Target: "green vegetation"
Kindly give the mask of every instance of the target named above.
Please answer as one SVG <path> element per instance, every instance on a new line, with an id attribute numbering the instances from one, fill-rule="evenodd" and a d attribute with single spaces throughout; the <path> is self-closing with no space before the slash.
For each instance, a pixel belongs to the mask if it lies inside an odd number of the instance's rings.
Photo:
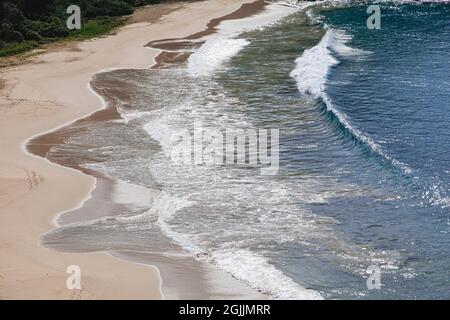
<path id="1" fill-rule="evenodd" d="M 108 33 L 125 23 L 123 16 L 129 15 L 133 12 L 135 7 L 150 4 L 159 3 L 161 0 L 0 0 L 0 57 L 21 53 L 53 41 L 63 39 L 77 39 L 84 40 Z M 81 9 L 82 29 L 70 31 L 66 26 L 66 19 L 70 16 L 66 12 L 67 6 L 72 5 L 78 5 Z"/>
<path id="2" fill-rule="evenodd" d="M 25 42 L 18 43 L 14 43 L 5 45 L 4 47 L 0 49 L 0 57 L 12 55 L 22 53 L 26 51 L 30 50 L 39 46 L 38 42 L 32 41 L 23 41 Z"/>
<path id="3" fill-rule="evenodd" d="M 88 39 L 104 34 L 106 34 L 119 27 L 123 25 L 125 21 L 124 19 L 120 19 L 107 17 L 101 17 L 91 20 L 89 20 L 83 24 L 82 29 L 78 30 L 71 31 L 68 36 L 69 39 L 73 39 L 82 40 Z"/>

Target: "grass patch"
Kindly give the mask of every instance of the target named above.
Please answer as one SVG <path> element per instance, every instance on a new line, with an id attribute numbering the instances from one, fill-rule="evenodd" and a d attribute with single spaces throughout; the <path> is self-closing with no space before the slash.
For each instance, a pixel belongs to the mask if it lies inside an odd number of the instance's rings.
<path id="1" fill-rule="evenodd" d="M 0 57 L 2 57 L 14 55 L 26 52 L 27 51 L 37 48 L 40 45 L 35 41 L 23 41 L 25 42 L 18 43 L 14 43 L 6 44 L 5 46 L 0 48 Z"/>
<path id="2" fill-rule="evenodd" d="M 85 22 L 80 30 L 75 30 L 70 32 L 69 36 L 64 39 L 77 40 L 85 40 L 93 38 L 110 33 L 116 29 L 124 25 L 127 19 L 122 18 L 110 17 L 104 17 L 98 18 Z"/>

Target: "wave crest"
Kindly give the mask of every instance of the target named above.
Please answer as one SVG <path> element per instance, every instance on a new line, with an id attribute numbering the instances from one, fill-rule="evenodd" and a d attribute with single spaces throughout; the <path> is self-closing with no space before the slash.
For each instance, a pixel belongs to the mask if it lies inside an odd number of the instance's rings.
<path id="1" fill-rule="evenodd" d="M 328 75 L 331 69 L 335 66 L 339 64 L 339 60 L 333 55 L 338 54 L 342 56 L 354 56 L 367 53 L 367 52 L 349 47 L 345 44 L 352 38 L 342 32 L 331 29 L 329 29 L 318 44 L 310 49 L 306 49 L 300 57 L 296 59 L 296 67 L 289 75 L 296 80 L 298 89 L 303 94 L 310 95 L 316 98 L 320 97 L 324 91 Z"/>
<path id="2" fill-rule="evenodd" d="M 326 93 L 326 85 L 331 69 L 340 63 L 337 56 L 344 57 L 360 57 L 371 53 L 369 52 L 349 47 L 347 43 L 352 37 L 341 31 L 332 29 L 328 29 L 325 34 L 317 45 L 304 51 L 302 55 L 296 59 L 296 67 L 289 75 L 296 80 L 298 89 L 302 94 L 322 100 L 326 107 L 325 112 L 329 113 L 331 120 L 338 123 L 343 131 L 345 131 L 345 136 L 349 136 L 372 153 L 380 157 L 383 161 L 387 161 L 394 167 L 402 171 L 403 174 L 408 175 L 411 173 L 411 169 L 405 164 L 385 153 L 380 145 L 375 142 L 372 138 L 353 126 L 345 115 L 336 109 L 330 98 Z"/>

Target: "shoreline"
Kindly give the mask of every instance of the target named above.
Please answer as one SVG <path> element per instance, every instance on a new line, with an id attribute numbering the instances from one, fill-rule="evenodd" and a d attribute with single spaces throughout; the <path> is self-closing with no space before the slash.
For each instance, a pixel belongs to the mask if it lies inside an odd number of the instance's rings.
<path id="1" fill-rule="evenodd" d="M 151 67 L 159 50 L 144 48 L 150 37 L 187 37 L 212 20 L 228 14 L 249 1 L 228 0 L 187 3 L 171 3 L 167 6 L 180 5 L 179 7 L 157 17 L 158 23 L 140 22 L 125 26 L 115 35 L 79 43 L 76 49 L 68 47 L 52 52 L 47 52 L 33 57 L 31 62 L 1 70 L 2 88 L 1 106 L 6 110 L 5 117 L 0 118 L 1 133 L 10 139 L 1 142 L 5 154 L 0 165 L 0 178 L 4 187 L 0 198 L 1 212 L 1 242 L 0 261 L 7 261 L 0 266 L 0 299 L 162 299 L 160 271 L 155 267 L 112 259 L 107 252 L 81 253 L 65 253 L 47 249 L 37 243 L 41 235 L 52 229 L 51 219 L 56 219 L 64 213 L 83 206 L 97 186 L 96 179 L 73 169 L 61 166 L 25 151 L 26 144 L 34 138 L 65 127 L 105 108 L 98 94 L 94 95 L 89 85 L 92 76 L 104 70 L 121 69 L 141 69 Z M 66 290 L 67 265 L 79 265 L 82 271 L 82 290 Z M 183 15 L 192 14 L 198 21 L 195 26 L 183 24 Z M 138 47 L 132 52 L 128 51 L 132 47 Z M 105 52 L 111 53 L 105 58 Z M 149 66 L 149 59 L 153 60 Z"/>

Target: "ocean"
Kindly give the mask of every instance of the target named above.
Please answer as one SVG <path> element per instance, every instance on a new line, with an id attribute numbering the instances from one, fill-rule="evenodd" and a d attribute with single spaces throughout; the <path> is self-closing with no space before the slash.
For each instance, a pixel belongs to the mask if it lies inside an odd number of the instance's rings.
<path id="1" fill-rule="evenodd" d="M 87 221 L 59 217 L 60 226 L 43 236 L 42 243 L 48 247 L 71 252 L 105 251 L 116 252 L 147 252 L 172 257 L 174 265 L 178 256 L 185 255 L 230 274 L 243 283 L 276 299 L 450 299 L 450 255 L 449 248 L 450 204 L 450 40 L 450 4 L 379 1 L 381 29 L 369 29 L 366 24 L 368 3 L 353 1 L 323 1 L 312 3 L 276 2 L 269 4 L 264 12 L 251 17 L 221 22 L 216 33 L 186 49 L 176 49 L 190 54 L 186 61 L 149 70 L 115 70 L 97 74 L 91 86 L 119 111 L 120 117 L 73 125 L 65 142 L 52 147 L 47 157 L 56 163 L 76 156 L 80 167 L 97 172 L 114 182 L 114 190 L 108 191 L 118 206 L 111 211 L 106 199 L 99 198 L 96 210 L 107 212 Z M 181 163 L 173 158 L 174 147 L 179 147 L 180 135 L 195 135 L 200 125 L 221 132 L 228 130 L 279 130 L 279 164 L 276 174 L 262 174 L 261 165 L 240 165 L 236 163 Z"/>

